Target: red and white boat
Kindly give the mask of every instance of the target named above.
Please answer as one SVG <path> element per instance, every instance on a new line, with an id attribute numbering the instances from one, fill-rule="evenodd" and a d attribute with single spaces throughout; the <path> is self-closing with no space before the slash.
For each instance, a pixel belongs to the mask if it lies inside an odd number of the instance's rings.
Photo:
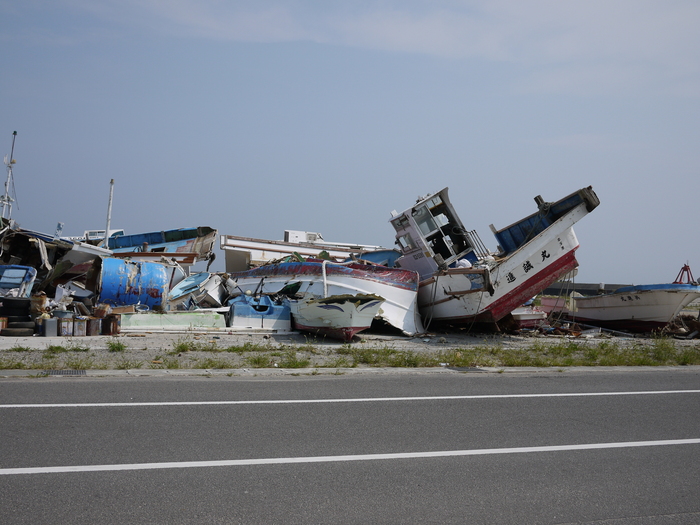
<path id="1" fill-rule="evenodd" d="M 394 212 L 390 221 L 396 232 L 396 240 L 403 253 L 395 264 L 402 268 L 417 271 L 420 276 L 418 305 L 426 327 L 432 322 L 449 323 L 483 322 L 495 323 L 577 266 L 575 250 L 580 246 L 572 226 L 599 205 L 599 200 L 590 186 L 552 203 L 545 202 L 540 196 L 535 198 L 538 208 L 537 212 L 501 230 L 491 227 L 499 245 L 497 253 L 487 250 L 475 231 L 467 231 L 457 215 L 448 197 L 448 188 L 420 199 L 411 207 L 401 213 Z"/>

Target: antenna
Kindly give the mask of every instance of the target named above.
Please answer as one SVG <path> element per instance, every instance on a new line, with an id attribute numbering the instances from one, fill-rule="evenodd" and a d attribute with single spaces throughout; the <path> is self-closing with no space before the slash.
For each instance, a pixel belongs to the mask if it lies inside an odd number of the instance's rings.
<path id="1" fill-rule="evenodd" d="M 112 206 L 114 183 L 114 179 L 110 179 L 110 188 L 108 208 L 107 216 L 107 220 L 104 240 L 103 245 L 104 248 L 109 248 L 109 242 L 108 244 L 110 234 L 111 220 Z"/>
<path id="2" fill-rule="evenodd" d="M 10 195 L 10 188 L 12 185 L 12 179 L 13 175 L 12 171 L 12 167 L 16 162 L 13 156 L 16 136 L 18 131 L 14 131 L 13 134 L 11 152 L 8 158 L 7 154 L 4 159 L 4 162 L 7 167 L 7 179 L 5 183 L 5 191 L 4 195 L 0 197 L 0 202 L 2 205 L 2 213 L 1 215 L 3 219 L 10 219 L 12 207 L 14 200 Z"/>

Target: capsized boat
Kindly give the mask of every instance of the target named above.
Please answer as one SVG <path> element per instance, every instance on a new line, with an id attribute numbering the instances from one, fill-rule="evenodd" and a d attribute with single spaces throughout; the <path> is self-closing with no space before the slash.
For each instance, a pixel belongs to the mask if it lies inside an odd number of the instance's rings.
<path id="1" fill-rule="evenodd" d="M 545 202 L 540 195 L 536 197 L 537 212 L 501 230 L 491 228 L 499 244 L 499 250 L 493 254 L 487 249 L 475 231 L 468 231 L 463 225 L 450 201 L 447 188 L 422 198 L 402 213 L 393 212 L 390 221 L 396 232 L 396 242 L 404 254 L 395 263 L 402 268 L 417 271 L 420 276 L 418 303 L 424 322 L 461 323 L 471 322 L 496 323 L 516 308 L 576 267 L 575 250 L 580 246 L 572 226 L 599 205 L 599 199 L 590 186 L 579 190 L 555 202 Z"/>
<path id="2" fill-rule="evenodd" d="M 343 294 L 322 298 L 288 299 L 294 328 L 298 330 L 321 334 L 348 342 L 352 340 L 355 335 L 370 327 L 375 316 L 384 302 L 384 298 L 371 294 Z"/>
<path id="3" fill-rule="evenodd" d="M 409 335 L 424 332 L 417 306 L 418 274 L 412 270 L 387 267 L 357 262 L 337 263 L 325 260 L 310 259 L 305 261 L 276 263 L 262 266 L 241 272 L 231 272 L 228 277 L 236 282 L 238 293 L 293 295 L 285 290 L 292 290 L 300 298 L 325 298 L 336 295 L 350 295 L 367 294 L 379 296 L 384 300 L 375 316 Z"/>
<path id="4" fill-rule="evenodd" d="M 629 286 L 621 287 L 611 293 L 588 297 L 573 293 L 563 312 L 569 320 L 615 330 L 624 330 L 634 332 L 647 332 L 664 327 L 690 303 L 694 300 L 700 298 L 700 286 L 693 278 L 689 266 L 685 265 L 673 283 Z M 687 277 L 684 283 L 682 276 Z"/>

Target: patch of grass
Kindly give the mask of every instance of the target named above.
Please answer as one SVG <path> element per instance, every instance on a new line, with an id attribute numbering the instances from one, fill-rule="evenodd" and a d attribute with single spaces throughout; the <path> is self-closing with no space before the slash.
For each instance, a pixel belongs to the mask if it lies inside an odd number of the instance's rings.
<path id="1" fill-rule="evenodd" d="M 271 365 L 271 361 L 269 357 L 263 354 L 258 354 L 256 355 L 247 356 L 244 360 L 244 363 L 248 366 L 252 368 L 266 368 Z"/>
<path id="2" fill-rule="evenodd" d="M 24 346 L 17 345 L 12 347 L 7 350 L 9 352 L 29 352 L 33 350 L 32 348 Z"/>
<path id="3" fill-rule="evenodd" d="M 330 360 L 323 366 L 327 368 L 349 368 L 354 366 L 345 356 L 341 356 Z"/>
<path id="4" fill-rule="evenodd" d="M 283 368 L 306 368 L 310 365 L 310 360 L 306 358 L 300 356 L 293 350 L 288 350 L 283 356 L 278 365 Z"/>
<path id="5" fill-rule="evenodd" d="M 66 368 L 73 370 L 84 370 L 93 369 L 97 368 L 91 358 L 79 357 L 67 357 L 64 362 Z"/>
<path id="6" fill-rule="evenodd" d="M 348 346 L 344 346 L 339 349 L 338 353 L 342 355 L 348 355 L 352 357 L 354 366 L 361 364 L 367 365 L 373 367 L 413 367 L 438 366 L 438 360 L 435 354 L 418 353 L 410 351 L 402 351 L 387 347 L 381 348 L 362 348 L 352 347 Z"/>
<path id="7" fill-rule="evenodd" d="M 122 341 L 117 338 L 113 338 L 108 340 L 106 344 L 107 348 L 109 352 L 122 352 L 127 349 L 127 345 Z"/>
<path id="8" fill-rule="evenodd" d="M 223 350 L 217 346 L 216 342 L 212 340 L 202 341 L 191 339 L 193 338 L 179 338 L 173 345 L 173 351 L 170 353 L 174 354 L 197 351 L 204 352 L 221 352 Z"/>
<path id="9" fill-rule="evenodd" d="M 65 353 L 69 352 L 69 349 L 61 345 L 48 345 L 44 350 L 44 356 L 46 357 L 53 356 L 60 353 Z"/>
<path id="10" fill-rule="evenodd" d="M 197 361 L 194 367 L 200 369 L 222 369 L 235 368 L 228 360 L 224 359 L 205 358 Z"/>
<path id="11" fill-rule="evenodd" d="M 240 354 L 252 352 L 268 352 L 272 350 L 272 346 L 268 343 L 262 344 L 254 343 L 249 341 L 241 345 L 236 345 L 225 348 L 224 351 L 231 353 L 236 353 Z"/>
<path id="12" fill-rule="evenodd" d="M 49 357 L 57 355 L 57 354 L 73 352 L 87 352 L 91 349 L 87 346 L 83 346 L 74 341 L 69 341 L 64 345 L 49 345 L 44 349 L 43 354 L 44 357 Z"/>
<path id="13" fill-rule="evenodd" d="M 116 369 L 120 370 L 139 369 L 143 366 L 143 361 L 123 359 L 116 364 Z"/>
<path id="14" fill-rule="evenodd" d="M 27 364 L 20 360 L 0 358 L 0 369 L 4 370 L 21 369 L 28 369 Z"/>

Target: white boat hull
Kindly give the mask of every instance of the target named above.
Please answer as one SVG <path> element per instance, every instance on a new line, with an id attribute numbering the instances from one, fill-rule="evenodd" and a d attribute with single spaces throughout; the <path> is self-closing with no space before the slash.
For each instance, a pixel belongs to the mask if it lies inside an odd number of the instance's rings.
<path id="1" fill-rule="evenodd" d="M 568 315 L 572 319 L 580 322 L 593 324 L 611 328 L 643 331 L 655 328 L 661 328 L 667 324 L 680 313 L 683 308 L 694 300 L 700 297 L 700 286 L 690 286 L 684 289 L 663 288 L 631 290 L 598 296 L 572 298 L 572 308 Z"/>
<path id="2" fill-rule="evenodd" d="M 381 297 L 370 295 L 342 295 L 319 299 L 314 298 L 289 301 L 294 327 L 299 330 L 318 333 L 346 341 L 351 341 L 354 335 L 370 327 L 384 301 Z"/>

